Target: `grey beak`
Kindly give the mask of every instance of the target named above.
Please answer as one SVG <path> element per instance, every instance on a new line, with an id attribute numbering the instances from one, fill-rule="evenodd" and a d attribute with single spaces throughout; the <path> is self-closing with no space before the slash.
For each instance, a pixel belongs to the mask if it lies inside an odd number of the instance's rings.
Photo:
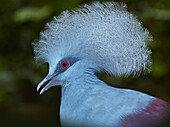
<path id="1" fill-rule="evenodd" d="M 40 92 L 40 95 L 49 89 L 50 87 L 55 86 L 52 82 L 51 80 Z"/>
<path id="2" fill-rule="evenodd" d="M 43 79 L 38 85 L 37 87 L 37 91 L 39 91 L 39 90 L 42 85 L 45 84 L 47 81 L 51 80 L 48 84 L 40 91 L 40 95 L 49 89 L 48 89 L 51 88 L 52 86 L 58 86 L 58 85 L 62 85 L 64 82 L 63 81 L 55 80 L 55 79 L 52 79 L 53 77 L 52 76 L 48 76 Z M 51 79 L 52 79 L 52 80 Z"/>
<path id="3" fill-rule="evenodd" d="M 39 91 L 39 90 L 42 85 L 48 81 L 47 77 L 46 79 L 45 77 L 38 85 L 37 87 L 37 91 Z"/>
<path id="4" fill-rule="evenodd" d="M 37 91 L 39 91 L 40 87 L 48 81 L 52 79 L 52 76 L 47 75 L 38 85 L 37 87 Z"/>

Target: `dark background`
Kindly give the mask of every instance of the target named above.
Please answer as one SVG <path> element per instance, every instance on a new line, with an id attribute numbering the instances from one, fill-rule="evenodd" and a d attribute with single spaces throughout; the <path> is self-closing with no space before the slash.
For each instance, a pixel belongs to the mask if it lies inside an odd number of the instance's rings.
<path id="1" fill-rule="evenodd" d="M 37 84 L 44 78 L 48 71 L 48 65 L 46 64 L 40 65 L 36 64 L 33 58 L 34 56 L 32 45 L 32 42 L 38 39 L 40 31 L 43 31 L 46 22 L 50 22 L 53 18 L 53 16 L 59 15 L 63 10 L 70 9 L 82 4 L 91 2 L 91 0 L 0 0 L 0 127 L 8 127 L 12 126 L 25 127 L 38 127 L 36 126 L 46 127 L 59 126 L 59 113 L 60 95 L 61 87 L 54 87 L 40 97 L 36 89 Z M 143 92 L 160 98 L 170 103 L 170 65 L 170 26 L 170 0 L 121 0 L 128 5 L 128 10 L 137 16 L 139 20 L 143 23 L 143 26 L 149 30 L 154 40 L 150 46 L 153 52 L 152 54 L 153 62 L 151 75 L 149 74 L 136 78 L 115 78 L 102 73 L 97 75 L 110 85 L 118 87 L 129 88 Z"/>

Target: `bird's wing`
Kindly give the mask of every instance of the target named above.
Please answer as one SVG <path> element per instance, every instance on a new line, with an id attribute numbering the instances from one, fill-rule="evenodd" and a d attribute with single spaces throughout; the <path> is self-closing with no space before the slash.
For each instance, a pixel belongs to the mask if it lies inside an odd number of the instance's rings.
<path id="1" fill-rule="evenodd" d="M 123 118 L 121 125 L 123 127 L 153 127 L 160 126 L 165 121 L 168 116 L 170 112 L 169 107 L 170 109 L 170 104 L 160 99 L 156 98 L 152 101 L 151 101 L 149 105 L 147 106 L 142 110 L 137 113 L 128 115 Z"/>

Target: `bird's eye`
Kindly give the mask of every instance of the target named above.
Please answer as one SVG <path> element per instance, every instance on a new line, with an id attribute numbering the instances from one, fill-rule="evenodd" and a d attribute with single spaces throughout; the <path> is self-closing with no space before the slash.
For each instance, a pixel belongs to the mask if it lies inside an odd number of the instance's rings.
<path id="1" fill-rule="evenodd" d="M 62 61 L 62 66 L 63 68 L 67 68 L 68 66 L 68 62 L 64 61 L 63 63 Z"/>

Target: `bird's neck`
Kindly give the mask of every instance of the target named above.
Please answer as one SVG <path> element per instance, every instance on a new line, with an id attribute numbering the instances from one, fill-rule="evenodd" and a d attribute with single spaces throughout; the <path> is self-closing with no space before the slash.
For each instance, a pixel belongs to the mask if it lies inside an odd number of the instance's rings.
<path id="1" fill-rule="evenodd" d="M 84 93 L 89 92 L 95 88 L 98 88 L 100 86 L 105 86 L 106 84 L 97 77 L 94 73 L 90 72 L 86 73 L 88 72 L 84 73 L 82 73 L 84 74 L 80 76 L 73 80 L 69 80 L 67 84 L 62 87 L 62 97 L 65 96 L 69 95 L 69 96 L 74 94 L 74 96 L 79 96 L 79 94 L 83 94 L 81 93 L 86 92 Z"/>

